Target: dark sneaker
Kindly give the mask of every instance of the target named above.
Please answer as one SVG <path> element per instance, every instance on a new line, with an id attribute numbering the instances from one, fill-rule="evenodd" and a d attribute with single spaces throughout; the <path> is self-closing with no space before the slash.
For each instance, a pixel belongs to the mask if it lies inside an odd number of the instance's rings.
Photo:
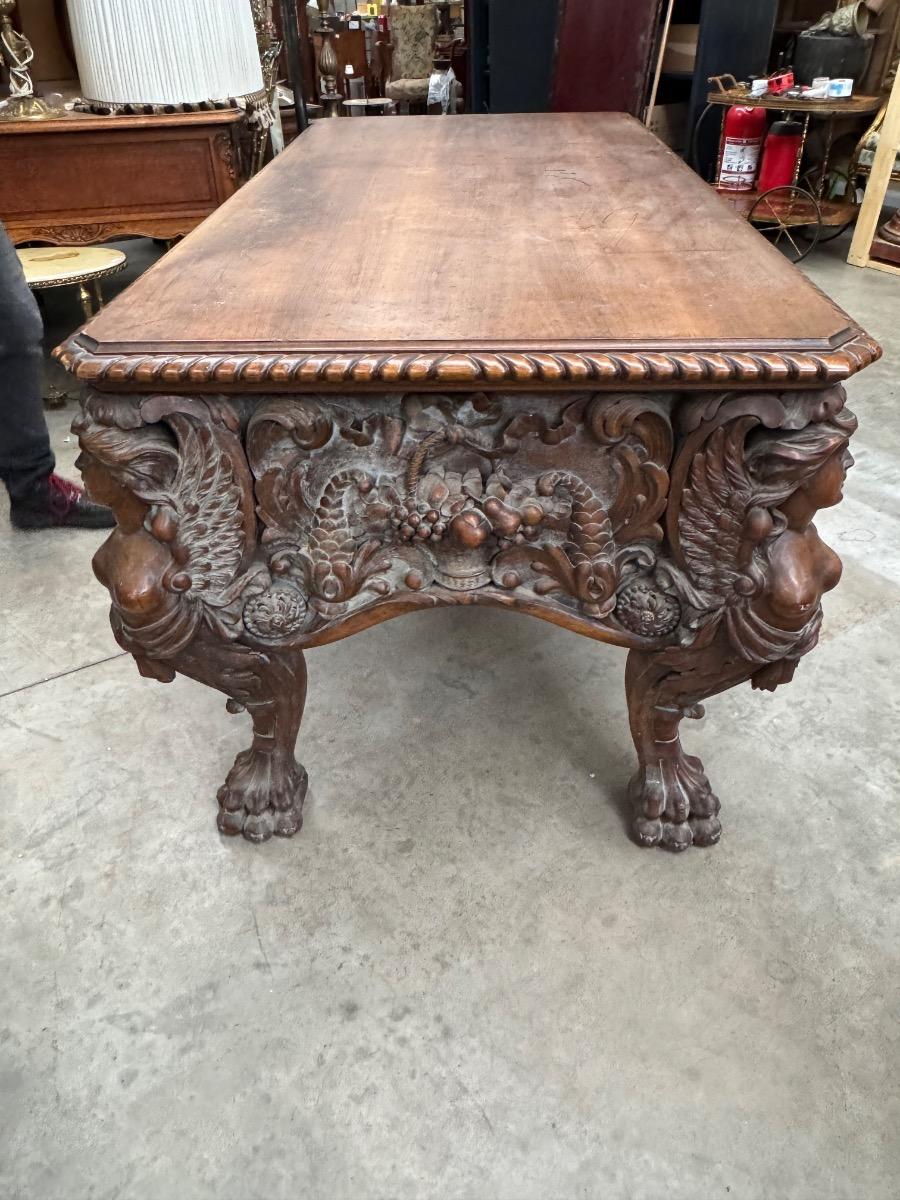
<path id="1" fill-rule="evenodd" d="M 30 495 L 15 500 L 11 503 L 10 514 L 11 523 L 16 528 L 24 530 L 46 529 L 56 527 L 95 528 L 112 528 L 115 524 L 115 517 L 110 509 L 93 503 L 86 498 L 81 487 L 55 474 L 51 474 L 34 487 Z"/>

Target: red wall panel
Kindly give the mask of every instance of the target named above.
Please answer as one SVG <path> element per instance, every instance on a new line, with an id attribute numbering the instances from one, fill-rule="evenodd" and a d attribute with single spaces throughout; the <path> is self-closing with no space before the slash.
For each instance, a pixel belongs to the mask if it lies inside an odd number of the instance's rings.
<path id="1" fill-rule="evenodd" d="M 556 65 L 552 95 L 553 111 L 624 111 L 640 116 L 662 0 L 561 0 Z"/>

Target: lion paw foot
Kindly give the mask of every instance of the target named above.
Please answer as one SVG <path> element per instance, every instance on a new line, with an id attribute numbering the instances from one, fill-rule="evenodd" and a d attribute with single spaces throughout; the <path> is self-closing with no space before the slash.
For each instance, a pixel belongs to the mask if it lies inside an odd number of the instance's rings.
<path id="1" fill-rule="evenodd" d="M 241 835 L 252 842 L 264 842 L 272 836 L 291 837 L 302 826 L 302 809 L 308 785 L 307 771 L 292 758 L 275 753 L 251 749 L 239 754 L 224 784 L 218 791 L 219 812 L 217 822 L 220 832 L 229 836 Z"/>
<path id="2" fill-rule="evenodd" d="M 637 773 L 629 785 L 629 796 L 635 813 L 632 827 L 635 838 L 641 846 L 661 846 L 676 852 L 682 851 L 692 846 L 711 846 L 721 837 L 721 825 L 718 819 L 720 803 L 712 791 L 699 758 L 682 755 L 655 761 Z"/>

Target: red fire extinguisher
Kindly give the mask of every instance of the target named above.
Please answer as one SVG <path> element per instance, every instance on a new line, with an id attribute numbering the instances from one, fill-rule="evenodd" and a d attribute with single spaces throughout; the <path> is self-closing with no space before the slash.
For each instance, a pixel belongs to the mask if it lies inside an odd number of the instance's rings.
<path id="1" fill-rule="evenodd" d="M 766 138 L 758 187 L 760 193 L 776 187 L 791 185 L 794 181 L 803 139 L 803 127 L 800 122 L 788 120 L 780 120 L 773 123 Z"/>
<path id="2" fill-rule="evenodd" d="M 732 106 L 727 111 L 724 122 L 720 147 L 717 189 L 723 191 L 752 191 L 756 177 L 763 140 L 766 130 L 766 112 L 760 107 Z"/>

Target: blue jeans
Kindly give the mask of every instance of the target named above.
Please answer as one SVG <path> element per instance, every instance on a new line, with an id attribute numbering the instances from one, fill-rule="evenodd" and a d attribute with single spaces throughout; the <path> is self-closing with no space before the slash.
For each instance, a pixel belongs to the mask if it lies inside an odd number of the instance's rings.
<path id="1" fill-rule="evenodd" d="M 43 353 L 42 341 L 43 325 L 37 304 L 26 282 L 18 258 L 1 222 L 0 225 L 0 475 L 13 501 L 26 496 L 51 473 L 55 465 L 42 403 Z"/>

